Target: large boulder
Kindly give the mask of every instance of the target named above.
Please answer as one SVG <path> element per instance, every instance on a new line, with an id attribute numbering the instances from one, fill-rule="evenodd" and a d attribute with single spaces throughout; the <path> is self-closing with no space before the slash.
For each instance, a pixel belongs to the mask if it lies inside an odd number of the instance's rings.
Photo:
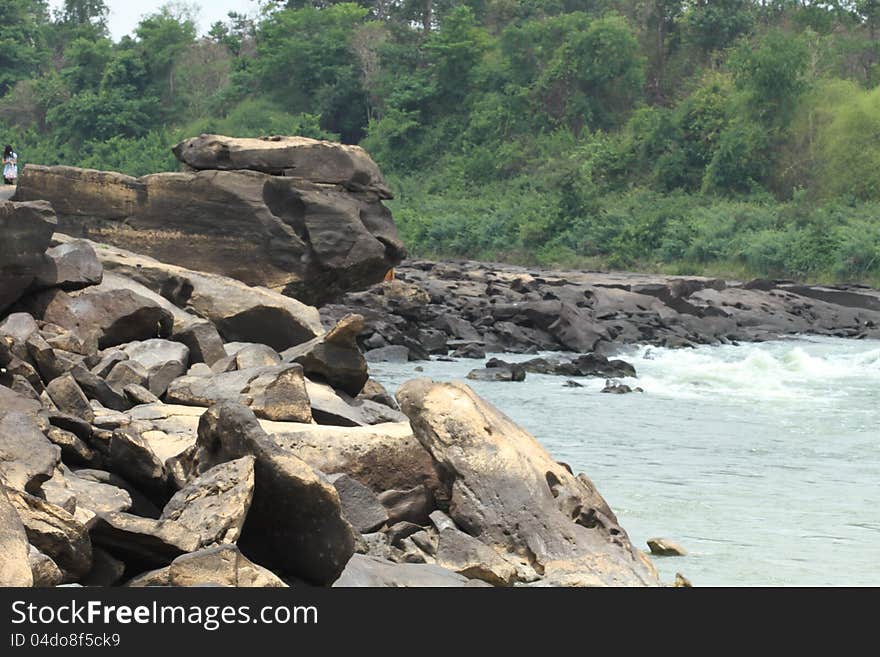
<path id="1" fill-rule="evenodd" d="M 247 456 L 237 460 L 221 463 L 194 480 L 172 498 L 163 511 L 161 519 L 174 521 L 198 536 L 200 547 L 235 543 L 239 538 L 252 502 L 254 489 L 254 456 Z"/>
<path id="2" fill-rule="evenodd" d="M 46 261 L 45 253 L 50 244 L 52 235 L 57 228 L 57 219 L 51 205 L 45 202 L 15 203 L 7 201 L 0 201 L 0 235 L 4 236 L 0 242 L 0 312 L 13 304 L 30 286 Z"/>
<path id="3" fill-rule="evenodd" d="M 272 434 L 280 446 L 315 468 L 328 474 L 345 473 L 377 493 L 397 489 L 406 489 L 421 485 L 433 493 L 441 488 L 438 473 L 430 454 L 416 439 L 408 422 L 352 428 L 313 426 L 284 423 L 262 422 L 263 429 Z"/>
<path id="4" fill-rule="evenodd" d="M 57 287 L 68 291 L 80 289 L 101 283 L 103 278 L 103 268 L 90 244 L 83 240 L 76 240 L 66 243 L 57 245 L 47 251 L 43 265 L 37 272 L 33 287 L 39 289 Z"/>
<path id="5" fill-rule="evenodd" d="M 357 337 L 364 328 L 364 318 L 359 315 L 349 315 L 341 320 L 333 329 L 323 336 L 285 351 L 282 355 L 286 362 L 296 362 L 302 365 L 305 374 L 313 379 L 322 380 L 334 387 L 354 397 L 361 393 L 369 378 L 367 363 L 357 343 Z"/>
<path id="6" fill-rule="evenodd" d="M 333 584 L 333 588 L 432 588 L 463 587 L 468 585 L 469 580 L 465 577 L 436 565 L 420 564 L 399 564 L 376 557 L 357 554 L 351 560 L 338 580 Z"/>
<path id="7" fill-rule="evenodd" d="M 204 134 L 196 138 L 185 140 L 174 147 L 173 151 L 178 160 L 195 170 L 248 170 L 277 175 L 283 175 L 321 184 L 338 185 L 354 191 L 372 191 L 384 198 L 390 198 L 390 192 L 377 166 L 366 152 L 361 147 L 299 137 L 232 138 L 218 135 Z"/>
<path id="8" fill-rule="evenodd" d="M 0 587 L 30 587 L 34 584 L 34 580 L 29 560 L 30 547 L 25 529 L 15 508 L 10 502 L 3 486 L 0 482 Z"/>
<path id="9" fill-rule="evenodd" d="M 28 299 L 28 305 L 36 317 L 84 336 L 95 335 L 101 349 L 135 341 L 170 336 L 174 321 L 170 312 L 153 301 L 129 290 L 122 290 L 103 284 L 75 293 L 69 293 L 56 289 L 36 295 Z"/>
<path id="10" fill-rule="evenodd" d="M 270 571 L 250 561 L 233 545 L 223 545 L 205 549 L 179 557 L 173 561 L 168 570 L 168 585 L 176 587 L 214 586 L 244 588 L 284 588 L 288 585 Z"/>
<path id="11" fill-rule="evenodd" d="M 26 493 L 8 489 L 9 500 L 17 512 L 25 528 L 29 542 L 49 557 L 63 570 L 68 581 L 75 581 L 88 573 L 92 565 L 92 547 L 88 531 L 85 526 L 75 519 L 73 515 L 63 508 Z"/>
<path id="12" fill-rule="evenodd" d="M 77 236 L 89 235 L 121 247 L 137 249 L 160 260 L 208 272 L 231 276 L 251 285 L 268 287 L 312 303 L 380 282 L 388 270 L 401 262 L 406 254 L 388 209 L 380 202 L 387 193 L 360 171 L 335 178 L 350 178 L 329 184 L 308 181 L 294 160 L 293 165 L 300 177 L 288 177 L 247 170 L 211 170 L 156 174 L 137 179 L 117 174 L 65 167 L 28 166 L 21 175 L 16 196 L 18 200 L 46 199 L 55 205 L 62 232 Z"/>
<path id="13" fill-rule="evenodd" d="M 329 584 L 337 579 L 354 552 L 355 536 L 351 525 L 343 518 L 339 495 L 326 477 L 287 450 L 276 440 L 264 432 L 253 413 L 242 404 L 226 403 L 212 408 L 201 417 L 194 461 L 196 474 L 205 472 L 218 464 L 251 455 L 255 457 L 255 487 L 252 505 L 239 542 L 247 555 L 257 558 L 261 563 L 317 584 Z"/>
<path id="14" fill-rule="evenodd" d="M 117 247 L 92 243 L 106 271 L 102 286 L 128 290 L 153 301 L 173 313 L 175 338 L 193 348 L 191 341 L 193 319 L 202 318 L 212 323 L 226 341 L 265 344 L 280 352 L 324 334 L 318 310 L 265 287 L 253 287 L 233 278 L 205 273 L 166 263 Z M 203 360 L 211 365 L 225 355 L 215 341 L 210 344 L 210 357 Z"/>
<path id="15" fill-rule="evenodd" d="M 61 450 L 44 435 L 33 411 L 16 410 L 11 406 L 12 402 L 19 402 L 23 405 L 33 403 L 5 388 L 0 387 L 0 404 L 9 403 L 8 410 L 0 406 L 0 483 L 14 489 L 37 494 L 43 482 L 48 481 L 52 476 L 61 456 Z"/>
<path id="16" fill-rule="evenodd" d="M 543 575 L 545 583 L 568 586 L 637 585 L 659 585 L 658 575 L 644 554 L 634 548 L 607 504 L 585 476 L 575 477 L 568 469 L 554 461 L 535 439 L 463 384 L 440 384 L 424 379 L 407 383 L 398 392 L 398 400 L 411 421 L 416 435 L 444 472 L 449 500 L 449 513 L 459 527 L 488 546 L 522 560 Z"/>

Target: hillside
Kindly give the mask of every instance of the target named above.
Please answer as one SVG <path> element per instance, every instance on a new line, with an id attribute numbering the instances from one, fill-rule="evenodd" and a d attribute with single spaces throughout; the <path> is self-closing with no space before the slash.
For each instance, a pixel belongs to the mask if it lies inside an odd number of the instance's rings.
<path id="1" fill-rule="evenodd" d="M 0 10 L 0 134 L 15 145 L 23 163 L 62 164 L 116 170 L 135 176 L 178 168 L 169 147 L 185 136 L 206 132 L 246 136 L 292 133 L 364 145 L 386 173 L 397 198 L 391 205 L 405 242 L 415 256 L 489 258 L 508 262 L 692 274 L 786 277 L 814 281 L 880 281 L 880 4 L 866 0 L 846 2 L 714 0 L 710 2 L 567 0 L 308 1 L 262 2 L 255 18 L 234 14 L 199 37 L 192 17 L 176 4 L 144 19 L 132 35 L 114 43 L 108 36 L 105 4 L 99 0 L 70 0 L 52 17 L 41 0 L 8 0 Z"/>

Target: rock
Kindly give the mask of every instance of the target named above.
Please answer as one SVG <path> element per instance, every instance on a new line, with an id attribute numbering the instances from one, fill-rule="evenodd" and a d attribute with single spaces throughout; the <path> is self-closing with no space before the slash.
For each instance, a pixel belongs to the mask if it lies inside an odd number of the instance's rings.
<path id="1" fill-rule="evenodd" d="M 161 497 L 166 489 L 166 485 L 164 461 L 156 455 L 148 440 L 144 436 L 133 430 L 122 429 L 114 431 L 110 443 L 110 451 L 109 456 L 112 470 L 149 493 Z"/>
<path id="2" fill-rule="evenodd" d="M 119 362 L 130 360 L 127 353 L 119 349 L 106 350 L 100 354 L 100 359 L 97 364 L 93 365 L 90 370 L 95 375 L 102 379 L 106 378 Z"/>
<path id="3" fill-rule="evenodd" d="M 254 456 L 246 456 L 240 459 L 219 464 L 195 479 L 175 495 L 164 508 L 161 519 L 173 521 L 199 537 L 199 548 L 238 542 L 253 498 L 254 486 Z"/>
<path id="4" fill-rule="evenodd" d="M 45 261 L 45 252 L 57 227 L 57 219 L 51 205 L 45 202 L 19 203 L 0 201 L 0 234 L 4 235 L 0 249 L 0 312 L 5 310 L 18 300 L 31 284 Z"/>
<path id="5" fill-rule="evenodd" d="M 526 372 L 523 368 L 516 366 L 510 367 L 499 367 L 480 369 L 472 371 L 467 376 L 468 380 L 491 382 L 522 382 L 526 380 Z"/>
<path id="6" fill-rule="evenodd" d="M 585 387 L 585 386 L 575 381 L 571 380 L 565 382 L 564 387 L 568 388 L 581 389 Z"/>
<path id="7" fill-rule="evenodd" d="M 72 433 L 55 427 L 50 427 L 45 433 L 46 437 L 55 445 L 61 449 L 61 458 L 67 463 L 74 465 L 86 466 L 94 463 L 96 456 L 94 451 L 83 441 L 79 437 Z"/>
<path id="8" fill-rule="evenodd" d="M 81 365 L 76 365 L 70 373 L 87 398 L 97 401 L 106 408 L 118 411 L 124 411 L 129 409 L 131 405 L 125 396 L 113 388 L 102 379 Z"/>
<path id="9" fill-rule="evenodd" d="M 273 349 L 265 345 L 249 345 L 237 350 L 233 353 L 229 353 L 229 349 L 230 345 L 226 345 L 226 352 L 235 359 L 236 369 L 243 370 L 254 368 L 275 366 L 281 363 L 281 356 Z"/>
<path id="10" fill-rule="evenodd" d="M 43 483 L 51 478 L 61 457 L 61 450 L 50 442 L 42 432 L 34 413 L 7 409 L 13 409 L 12 402 L 19 398 L 22 403 L 34 403 L 10 392 L 3 394 L 4 388 L 0 388 L 0 484 L 4 484 L 10 488 L 36 494 Z"/>
<path id="11" fill-rule="evenodd" d="M 354 588 L 358 587 L 381 588 L 415 588 L 462 587 L 468 584 L 467 578 L 435 565 L 399 564 L 371 556 L 354 555 L 346 567 L 340 578 L 333 584 L 333 588 Z"/>
<path id="12" fill-rule="evenodd" d="M 386 272 L 404 259 L 406 253 L 390 215 L 377 190 L 350 191 L 341 184 L 318 184 L 299 178 L 275 176 L 253 171 L 204 171 L 156 174 L 136 179 L 119 174 L 71 168 L 29 165 L 20 177 L 16 196 L 21 199 L 48 199 L 58 212 L 62 231 L 70 235 L 88 235 L 122 248 L 134 248 L 165 262 L 240 279 L 246 283 L 285 291 L 295 298 L 316 302 L 382 281 Z"/>
<path id="13" fill-rule="evenodd" d="M 617 382 L 609 380 L 601 392 L 607 394 L 631 394 L 637 392 L 643 394 L 644 390 L 638 387 L 634 389 L 627 385 Z"/>
<path id="14" fill-rule="evenodd" d="M 571 586 L 610 585 L 659 585 L 657 574 L 647 557 L 633 547 L 603 498 L 585 477 L 575 478 L 568 470 L 554 461 L 535 439 L 462 384 L 440 384 L 424 379 L 404 384 L 397 396 L 420 442 L 428 449 L 445 474 L 450 515 L 460 528 L 483 543 L 513 555 L 528 556 L 536 570 L 543 573 L 545 583 Z"/>
<path id="15" fill-rule="evenodd" d="M 368 534 L 379 530 L 388 520 L 388 515 L 384 507 L 370 489 L 344 473 L 329 475 L 331 482 L 338 492 L 344 517 L 360 534 Z"/>
<path id="16" fill-rule="evenodd" d="M 29 587 L 40 584 L 35 582 L 29 557 L 30 546 L 25 528 L 16 509 L 11 503 L 3 485 L 0 482 L 0 587 L 4 588 L 15 587 Z"/>
<path id="17" fill-rule="evenodd" d="M 436 507 L 434 497 L 431 491 L 423 484 L 407 490 L 389 490 L 380 494 L 378 499 L 387 511 L 389 525 L 393 525 L 399 522 L 409 522 L 419 525 L 428 525 L 430 515 Z"/>
<path id="18" fill-rule="evenodd" d="M 125 360 L 117 363 L 106 377 L 105 382 L 114 390 L 124 392 L 125 388 L 132 385 L 136 385 L 142 387 L 147 387 L 149 380 L 149 374 L 144 366 L 139 363 L 128 360 Z"/>
<path id="19" fill-rule="evenodd" d="M 129 357 L 126 363 L 137 363 L 143 367 L 147 374 L 147 388 L 158 397 L 164 395 L 170 383 L 186 373 L 189 363 L 189 349 L 181 343 L 158 339 L 154 339 L 142 342 L 136 342 L 125 346 L 123 350 Z"/>
<path id="20" fill-rule="evenodd" d="M 90 571 L 92 560 L 92 548 L 87 529 L 69 513 L 63 509 L 31 495 L 19 491 L 7 490 L 10 502 L 17 512 L 25 528 L 29 543 L 51 558 L 65 574 L 65 582 L 77 581 Z"/>
<path id="21" fill-rule="evenodd" d="M 98 286 L 88 288 L 72 295 L 60 290 L 52 290 L 29 297 L 28 304 L 36 316 L 69 330 L 85 335 L 94 332 L 102 349 L 131 342 L 170 335 L 173 327 L 173 317 L 171 313 L 154 302 L 131 291 L 114 289 L 105 282 Z"/>
<path id="22" fill-rule="evenodd" d="M 100 587 L 105 588 L 114 586 L 122 580 L 126 570 L 126 564 L 122 561 L 114 557 L 103 549 L 95 547 L 93 550 L 93 562 L 91 570 L 82 581 L 83 586 L 90 587 Z"/>
<path id="23" fill-rule="evenodd" d="M 326 335 L 285 351 L 282 355 L 285 362 L 295 362 L 301 365 L 305 374 L 315 380 L 319 380 L 354 397 L 361 393 L 369 378 L 366 361 L 357 344 L 357 336 L 363 330 L 364 318 L 359 315 L 349 315 L 342 320 Z"/>
<path id="24" fill-rule="evenodd" d="M 211 366 L 226 356 L 222 340 L 215 326 L 208 321 L 193 323 L 182 329 L 175 329 L 173 339 L 183 344 L 189 349 L 191 362 L 198 363 L 204 363 Z"/>
<path id="25" fill-rule="evenodd" d="M 656 556 L 669 557 L 681 557 L 687 555 L 687 551 L 676 543 L 662 538 L 653 538 L 646 541 L 652 554 Z"/>
<path id="26" fill-rule="evenodd" d="M 46 388 L 47 393 L 59 410 L 82 419 L 86 422 L 93 422 L 94 414 L 88 399 L 72 375 L 66 374 L 51 381 Z"/>
<path id="27" fill-rule="evenodd" d="M 51 558 L 44 554 L 35 547 L 28 545 L 29 550 L 28 560 L 32 575 L 33 588 L 53 588 L 59 586 L 64 583 L 65 578 L 64 574 Z M 20 584 L 20 586 L 30 586 L 30 584 Z"/>
<path id="28" fill-rule="evenodd" d="M 189 530 L 173 522 L 143 518 L 124 513 L 105 513 L 97 516 L 91 530 L 92 541 L 129 564 L 145 567 L 161 567 L 169 564 L 180 555 L 194 551 L 198 548 L 199 538 Z"/>
<path id="29" fill-rule="evenodd" d="M 243 403 L 248 406 L 261 418 L 282 422 L 300 422 L 309 423 L 312 419 L 311 408 L 301 365 L 290 364 L 273 367 L 225 373 L 212 377 L 181 377 L 170 384 L 166 397 L 168 403 L 209 407 L 219 402 L 231 401 Z"/>
<path id="30" fill-rule="evenodd" d="M 365 354 L 365 358 L 368 363 L 381 363 L 385 362 L 392 363 L 407 363 L 410 359 L 410 351 L 408 347 L 395 345 L 369 351 Z"/>
<path id="31" fill-rule="evenodd" d="M 453 520 L 445 513 L 439 510 L 431 513 L 430 518 L 431 523 L 438 533 L 448 528 L 457 529 L 457 528 Z"/>
<path id="32" fill-rule="evenodd" d="M 125 586 L 131 588 L 164 587 L 171 587 L 170 576 L 170 566 L 167 567 L 146 572 L 133 578 L 126 583 Z"/>
<path id="33" fill-rule="evenodd" d="M 142 386 L 134 383 L 132 384 L 124 385 L 123 391 L 127 399 L 134 405 L 140 405 L 161 403 L 158 397 Z"/>
<path id="34" fill-rule="evenodd" d="M 82 240 L 78 240 L 55 246 L 46 252 L 47 257 L 42 266 L 38 271 L 32 287 L 36 289 L 57 288 L 68 291 L 77 290 L 96 285 L 100 285 L 103 279 L 103 267 L 98 260 L 94 250 L 88 242 Z"/>
<path id="35" fill-rule="evenodd" d="M 481 360 L 486 358 L 486 349 L 482 344 L 476 343 L 469 343 L 459 347 L 453 351 L 452 356 L 453 358 L 457 358 Z"/>
<path id="36" fill-rule="evenodd" d="M 415 438 L 408 422 L 359 428 L 322 427 L 264 422 L 263 427 L 267 432 L 272 433 L 281 447 L 300 458 L 314 468 L 323 472 L 347 474 L 377 493 L 394 489 L 407 489 L 415 485 L 422 485 L 430 491 L 437 490 L 440 486 L 434 463 L 429 454 Z"/>
<path id="37" fill-rule="evenodd" d="M 25 360 L 28 356 L 28 352 L 26 346 L 27 340 L 40 330 L 35 320 L 29 313 L 12 313 L 0 322 L 0 337 L 5 337 L 11 340 L 11 354 Z M 5 366 L 9 361 L 8 357 L 5 363 L 0 359 L 0 366 Z"/>
<path id="38" fill-rule="evenodd" d="M 195 460 L 196 472 L 203 473 L 217 464 L 251 455 L 256 458 L 255 468 L 256 480 L 253 502 L 239 543 L 247 553 L 263 563 L 317 584 L 328 584 L 337 579 L 354 552 L 355 537 L 352 529 L 343 517 L 338 493 L 325 477 L 284 448 L 280 442 L 263 431 L 253 413 L 245 405 L 225 403 L 212 408 L 201 417 Z"/>
<path id="39" fill-rule="evenodd" d="M 399 406 L 393 396 L 379 383 L 373 379 L 369 379 L 356 399 L 372 401 L 376 403 L 381 404 L 399 412 Z"/>
<path id="40" fill-rule="evenodd" d="M 460 574 L 470 579 L 477 579 L 485 581 L 494 586 L 511 586 L 516 579 L 517 571 L 515 567 L 500 556 L 495 550 L 476 539 L 454 528 L 445 528 L 439 532 L 439 540 L 436 554 L 437 564 L 447 569 Z"/>
<path id="41" fill-rule="evenodd" d="M 686 577 L 680 573 L 677 573 L 674 585 L 675 588 L 693 588 L 692 582 Z"/>
<path id="42" fill-rule="evenodd" d="M 401 548 L 404 541 L 415 534 L 423 530 L 421 525 L 409 522 L 403 521 L 389 526 L 385 532 L 391 545 L 395 547 Z"/>
<path id="43" fill-rule="evenodd" d="M 390 198 L 390 191 L 384 181 L 378 168 L 367 153 L 359 147 L 301 137 L 266 137 L 258 139 L 234 138 L 204 134 L 199 137 L 183 141 L 173 148 L 176 158 L 195 170 L 250 170 L 276 175 L 286 175 L 321 184 L 341 185 L 354 191 L 371 191 L 383 198 Z"/>
<path id="44" fill-rule="evenodd" d="M 133 505 L 131 494 L 126 490 L 118 486 L 105 482 L 94 481 L 80 476 L 62 465 L 60 471 L 48 482 L 42 487 L 47 493 L 52 486 L 62 488 L 66 494 L 72 495 L 75 500 L 76 511 L 75 516 L 86 524 L 98 513 L 109 513 L 129 511 Z"/>
<path id="45" fill-rule="evenodd" d="M 286 588 L 287 584 L 270 571 L 251 562 L 233 545 L 222 545 L 205 549 L 179 557 L 172 562 L 168 572 L 169 584 L 176 587 L 217 586 L 243 588 Z"/>
<path id="46" fill-rule="evenodd" d="M 313 382 L 306 379 L 306 390 L 310 401 L 312 416 L 317 423 L 324 425 L 352 427 L 375 425 L 394 422 L 407 421 L 402 413 L 368 400 L 355 400 L 341 392 L 337 394 L 330 386 Z"/>
<path id="47" fill-rule="evenodd" d="M 143 494 L 122 478 L 106 471 L 93 469 L 78 469 L 74 473 L 77 479 L 68 478 L 68 484 L 79 499 L 82 490 L 79 486 L 81 481 L 85 487 L 85 499 L 83 504 L 101 513 L 112 513 L 118 511 L 128 511 L 137 516 L 156 519 L 161 515 L 161 511 Z M 93 485 L 98 485 L 97 490 Z"/>

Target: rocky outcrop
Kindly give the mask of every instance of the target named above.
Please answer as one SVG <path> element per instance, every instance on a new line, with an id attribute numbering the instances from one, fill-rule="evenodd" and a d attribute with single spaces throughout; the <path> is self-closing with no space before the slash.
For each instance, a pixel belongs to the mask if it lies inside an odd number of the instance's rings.
<path id="1" fill-rule="evenodd" d="M 321 309 L 327 325 L 350 313 L 361 313 L 367 320 L 358 340 L 365 351 L 381 356 L 390 345 L 406 354 L 401 360 L 425 358 L 429 355 L 481 358 L 490 352 L 534 353 L 541 351 L 571 351 L 583 354 L 612 355 L 628 344 L 648 344 L 670 348 L 769 340 L 800 333 L 852 338 L 880 338 L 880 292 L 859 286 L 815 286 L 768 280 L 745 282 L 695 277 L 527 269 L 516 266 L 455 261 L 442 263 L 417 261 L 398 266 L 396 281 L 380 284 L 365 292 L 354 292 Z M 575 364 L 568 374 L 565 365 L 555 373 L 571 376 L 629 377 L 621 371 L 602 371 L 583 375 Z"/>
<path id="2" fill-rule="evenodd" d="M 326 586 L 501 586 L 535 584 L 642 583 L 609 558 L 607 545 L 571 539 L 569 525 L 593 523 L 589 510 L 599 507 L 587 483 L 578 488 L 535 447 L 518 462 L 497 458 L 493 472 L 466 465 L 415 433 L 394 399 L 370 375 L 361 347 L 365 335 L 381 350 L 363 315 L 345 314 L 323 324 L 317 310 L 267 288 L 252 288 L 237 280 L 166 264 L 113 247 L 56 234 L 27 285 L 16 292 L 15 313 L 0 316 L 0 485 L 0 533 L 4 583 L 43 586 L 286 586 L 290 583 Z M 551 472 L 561 483 L 544 482 L 559 495 L 568 525 L 551 514 L 547 523 L 527 523 L 529 510 L 486 499 L 497 527 L 480 532 L 460 498 L 462 481 L 481 480 L 503 492 L 509 478 L 526 477 L 526 483 L 510 486 L 515 500 L 538 499 L 531 513 L 546 516 L 552 505 L 541 497 L 532 470 Z M 424 317 L 427 294 L 412 285 L 389 291 L 385 306 L 416 320 Z M 397 348 L 406 360 L 444 351 L 439 328 L 407 335 Z M 466 422 L 461 425 L 469 456 L 486 462 L 499 445 Z M 557 546 L 571 543 L 598 549 L 588 565 Z M 379 188 L 364 177 L 355 193 L 379 195 Z M 450 319 L 449 326 L 468 336 L 467 327 Z M 560 564 L 550 565 L 539 544 Z"/>
<path id="3" fill-rule="evenodd" d="M 441 467 L 448 495 L 450 516 L 462 530 L 489 546 L 533 569 L 545 583 L 570 586 L 615 585 L 657 585 L 659 581 L 651 563 L 632 545 L 605 501 L 585 477 L 576 477 L 552 459 L 536 440 L 462 384 L 436 384 L 429 380 L 417 380 L 404 385 L 397 395 L 403 411 L 409 416 L 417 436 Z"/>
<path id="4" fill-rule="evenodd" d="M 3 200 L 0 204 L 0 233 L 4 238 L 0 242 L 0 313 L 11 306 L 32 284 L 46 263 L 45 253 L 53 234 L 57 228 L 57 219 L 50 204 L 40 201 L 24 203 L 15 203 Z"/>
<path id="5" fill-rule="evenodd" d="M 86 236 L 200 271 L 227 275 L 252 285 L 268 287 L 310 303 L 328 299 L 353 289 L 361 289 L 382 280 L 388 270 L 401 262 L 406 255 L 390 213 L 381 202 L 391 196 L 374 162 L 359 148 L 300 138 L 281 138 L 270 140 L 239 140 L 207 135 L 176 146 L 177 156 L 191 168 L 189 172 L 156 174 L 137 179 L 114 173 L 71 168 L 28 165 L 20 177 L 15 199 L 51 201 L 58 213 L 62 232 L 77 236 Z"/>
<path id="6" fill-rule="evenodd" d="M 233 138 L 216 135 L 203 134 L 199 137 L 183 141 L 174 147 L 173 151 L 178 160 L 194 170 L 248 170 L 290 177 L 324 185 L 340 185 L 352 191 L 373 191 L 382 198 L 392 198 L 378 168 L 366 152 L 360 147 L 310 139 L 303 137 L 286 137 L 280 136 L 257 139 Z"/>

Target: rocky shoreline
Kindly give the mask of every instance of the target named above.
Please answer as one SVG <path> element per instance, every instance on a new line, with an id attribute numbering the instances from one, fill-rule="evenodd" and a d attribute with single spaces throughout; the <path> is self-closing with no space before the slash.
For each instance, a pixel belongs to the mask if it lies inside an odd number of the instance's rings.
<path id="1" fill-rule="evenodd" d="M 366 328 L 359 338 L 369 360 L 415 360 L 448 356 L 483 359 L 487 353 L 532 353 L 551 351 L 612 355 L 628 345 L 643 344 L 675 348 L 691 347 L 702 344 L 730 344 L 765 341 L 806 334 L 858 339 L 880 339 L 880 291 L 860 285 L 819 286 L 779 280 L 732 281 L 712 278 L 530 269 L 516 266 L 465 261 L 441 262 L 409 261 L 397 269 L 397 280 L 364 291 L 347 293 L 339 302 L 321 307 L 322 319 L 326 325 L 353 311 L 366 317 Z"/>
<path id="2" fill-rule="evenodd" d="M 280 274 L 272 268 L 264 286 L 223 273 L 222 251 L 208 272 L 186 267 L 183 208 L 162 219 L 163 179 L 126 183 L 136 200 L 115 217 L 89 216 L 102 185 L 79 190 L 60 214 L 45 200 L 0 201 L 0 472 L 0 586 L 455 586 L 659 586 L 661 580 L 646 553 L 635 547 L 590 479 L 555 461 L 535 439 L 462 383 L 408 382 L 393 396 L 370 377 L 369 362 L 434 358 L 483 358 L 489 352 L 571 351 L 565 359 L 537 359 L 515 366 L 494 360 L 476 377 L 517 381 L 528 372 L 613 378 L 633 376 L 631 365 L 608 357 L 625 344 L 644 343 L 673 347 L 767 339 L 801 333 L 880 339 L 880 293 L 866 288 L 805 286 L 783 281 L 730 282 L 703 278 L 545 271 L 467 262 L 411 262 L 398 268 L 396 280 L 369 286 L 404 253 L 391 222 L 373 222 L 388 191 L 365 153 L 309 140 L 238 140 L 205 135 L 175 149 L 188 167 L 196 219 L 217 205 L 217 187 L 203 187 L 206 177 L 232 185 L 236 199 L 274 236 L 281 225 L 315 228 L 283 235 L 284 252 L 302 257 Z M 112 182 L 107 203 L 119 205 L 119 180 L 108 173 L 39 168 L 23 174 L 30 198 L 58 195 L 57 178 Z M 136 225 L 160 222 L 161 239 L 144 250 L 172 255 L 167 261 L 127 249 L 133 235 L 110 224 Z M 286 261 L 264 235 L 254 240 L 279 271 Z M 309 299 L 336 298 L 318 309 L 288 295 L 310 285 Z M 338 234 L 361 221 L 354 246 Z"/>
<path id="3" fill-rule="evenodd" d="M 535 439 L 463 385 L 413 380 L 393 397 L 372 379 L 358 340 L 371 333 L 362 314 L 348 313 L 331 321 L 317 309 L 267 287 L 253 287 L 233 278 L 166 263 L 118 247 L 66 235 L 51 203 L 44 201 L 0 202 L 0 462 L 0 586 L 339 586 L 660 586 L 649 556 L 635 548 L 591 480 L 554 461 Z"/>

